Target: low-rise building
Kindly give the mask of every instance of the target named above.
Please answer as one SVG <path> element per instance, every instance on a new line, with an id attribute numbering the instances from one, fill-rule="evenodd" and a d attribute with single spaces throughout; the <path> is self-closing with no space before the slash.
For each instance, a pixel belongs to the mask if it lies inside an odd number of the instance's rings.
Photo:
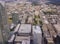
<path id="1" fill-rule="evenodd" d="M 14 44 L 30 44 L 30 36 L 16 36 L 15 41 L 14 39 Z"/>
<path id="2" fill-rule="evenodd" d="M 21 24 L 21 25 L 18 31 L 18 35 L 25 36 L 30 36 L 32 34 L 32 30 L 31 27 L 32 29 L 31 24 Z"/>

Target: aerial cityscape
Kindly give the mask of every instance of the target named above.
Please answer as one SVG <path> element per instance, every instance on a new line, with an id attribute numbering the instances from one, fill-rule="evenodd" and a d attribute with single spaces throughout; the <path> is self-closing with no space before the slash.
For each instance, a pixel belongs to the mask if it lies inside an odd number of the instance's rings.
<path id="1" fill-rule="evenodd" d="M 0 44 L 60 44 L 60 0 L 0 0 Z"/>

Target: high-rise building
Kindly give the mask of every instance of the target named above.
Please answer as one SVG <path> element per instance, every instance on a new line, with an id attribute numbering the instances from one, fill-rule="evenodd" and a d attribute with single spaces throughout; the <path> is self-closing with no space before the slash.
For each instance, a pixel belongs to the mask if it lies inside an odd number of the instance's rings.
<path id="1" fill-rule="evenodd" d="M 19 14 L 17 13 L 12 13 L 12 20 L 14 24 L 17 24 L 19 20 Z"/>
<path id="2" fill-rule="evenodd" d="M 9 37 L 9 31 L 10 33 L 9 28 L 7 19 L 7 15 L 5 9 L 0 2 L 0 44 L 5 44 L 3 43 L 7 42 L 7 41 Z"/>
<path id="3" fill-rule="evenodd" d="M 42 32 L 40 26 L 36 25 L 38 26 L 34 26 L 32 27 L 33 31 L 33 40 L 34 44 L 42 44 Z"/>

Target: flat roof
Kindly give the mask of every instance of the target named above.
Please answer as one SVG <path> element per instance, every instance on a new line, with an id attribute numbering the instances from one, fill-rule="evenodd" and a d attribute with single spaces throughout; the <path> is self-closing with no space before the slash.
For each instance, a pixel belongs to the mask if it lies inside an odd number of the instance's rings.
<path id="1" fill-rule="evenodd" d="M 54 26 L 59 33 L 60 31 L 60 24 L 54 24 Z"/>
<path id="2" fill-rule="evenodd" d="M 16 36 L 15 40 L 14 41 L 15 43 L 20 44 L 21 41 L 21 44 L 30 44 L 30 36 Z"/>
<path id="3" fill-rule="evenodd" d="M 31 33 L 31 24 L 21 24 L 20 28 L 19 29 L 18 33 Z"/>
<path id="4" fill-rule="evenodd" d="M 30 36 L 16 36 L 15 41 L 21 41 L 25 40 L 30 41 Z"/>
<path id="5" fill-rule="evenodd" d="M 42 33 L 40 26 L 33 26 L 33 31 L 37 33 Z"/>

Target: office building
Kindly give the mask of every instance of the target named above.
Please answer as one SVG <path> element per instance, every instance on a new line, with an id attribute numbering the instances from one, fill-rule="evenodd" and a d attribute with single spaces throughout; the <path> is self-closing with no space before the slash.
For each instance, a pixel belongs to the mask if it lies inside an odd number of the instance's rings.
<path id="1" fill-rule="evenodd" d="M 33 40 L 34 44 L 42 44 L 42 32 L 40 26 L 34 26 L 32 27 L 33 29 Z"/>
<path id="2" fill-rule="evenodd" d="M 1 3 L 0 5 L 0 44 L 6 43 L 10 35 L 9 32 L 10 32 L 8 23 L 7 19 L 7 15 L 5 9 L 2 5 Z"/>

